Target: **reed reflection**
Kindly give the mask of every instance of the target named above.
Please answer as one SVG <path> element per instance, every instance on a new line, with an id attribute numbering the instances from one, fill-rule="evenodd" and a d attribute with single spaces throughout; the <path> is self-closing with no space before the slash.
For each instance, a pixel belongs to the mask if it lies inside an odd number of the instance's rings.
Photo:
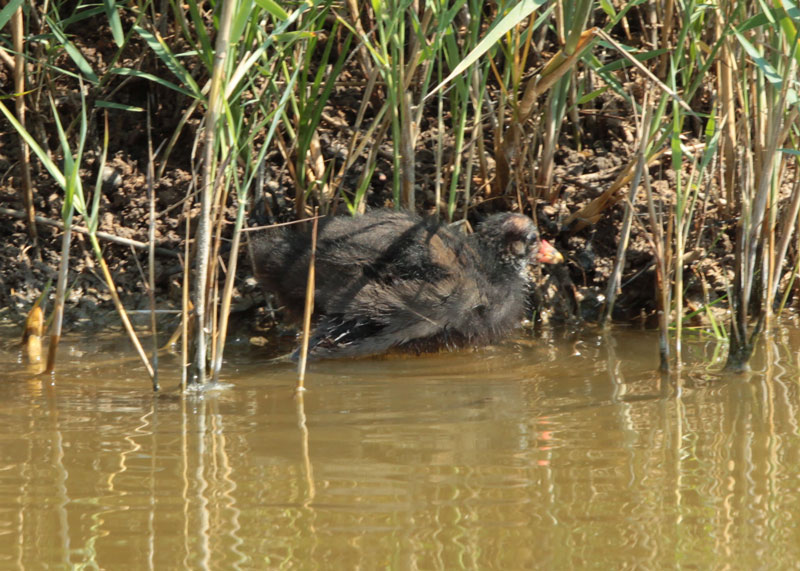
<path id="1" fill-rule="evenodd" d="M 33 565 L 156 568 L 240 568 L 294 566 L 321 560 L 338 567 L 473 568 L 569 568 L 599 562 L 608 567 L 668 567 L 694 561 L 700 566 L 783 567 L 800 556 L 800 533 L 792 521 L 800 496 L 796 469 L 800 456 L 798 368 L 794 351 L 800 333 L 787 327 L 762 343 L 749 374 L 724 375 L 699 363 L 718 349 L 699 338 L 685 347 L 686 367 L 677 375 L 657 374 L 657 339 L 646 332 L 611 331 L 522 341 L 472 354 L 452 354 L 414 359 L 327 364 L 310 371 L 303 399 L 294 398 L 294 370 L 266 373 L 258 359 L 239 362 L 240 375 L 224 390 L 191 396 L 168 392 L 154 397 L 119 364 L 87 377 L 86 364 L 51 384 L 17 377 L 0 384 L 0 522 L 1 565 L 24 567 Z"/>

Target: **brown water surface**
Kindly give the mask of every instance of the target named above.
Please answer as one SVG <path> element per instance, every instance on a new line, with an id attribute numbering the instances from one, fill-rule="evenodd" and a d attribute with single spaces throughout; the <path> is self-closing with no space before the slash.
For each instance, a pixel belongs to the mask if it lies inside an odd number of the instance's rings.
<path id="1" fill-rule="evenodd" d="M 59 371 L 54 378 L 28 375 L 8 334 L 0 349 L 0 568 L 211 569 L 446 569 L 689 568 L 795 569 L 800 558 L 800 406 L 797 351 L 800 329 L 785 325 L 759 346 L 752 374 L 730 375 L 719 373 L 724 349 L 710 341 L 688 341 L 683 348 L 688 364 L 680 375 L 658 375 L 656 333 L 630 330 L 519 340 L 486 350 L 410 358 L 312 363 L 302 403 L 292 395 L 296 376 L 291 365 L 268 365 L 258 349 L 242 346 L 229 351 L 224 388 L 199 395 L 179 395 L 175 358 L 162 359 L 164 391 L 154 396 L 125 339 L 111 334 L 87 341 L 67 338 L 60 353 Z"/>

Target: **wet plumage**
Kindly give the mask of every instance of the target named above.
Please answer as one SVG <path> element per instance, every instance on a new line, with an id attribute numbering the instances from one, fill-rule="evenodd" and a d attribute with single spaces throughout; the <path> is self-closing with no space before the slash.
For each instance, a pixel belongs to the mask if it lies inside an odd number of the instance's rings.
<path id="1" fill-rule="evenodd" d="M 471 236 L 464 236 L 459 230 L 404 212 L 377 209 L 359 217 L 331 217 L 320 220 L 316 253 L 315 324 L 308 354 L 313 358 L 361 356 L 394 350 L 420 352 L 493 343 L 518 326 L 523 316 L 528 282 L 528 265 L 533 261 L 556 262 L 561 256 L 545 242 L 540 242 L 533 221 L 521 214 L 497 214 L 486 219 Z M 263 231 L 254 237 L 251 245 L 255 274 L 265 289 L 275 295 L 289 317 L 299 322 L 303 314 L 311 241 L 311 222 Z"/>

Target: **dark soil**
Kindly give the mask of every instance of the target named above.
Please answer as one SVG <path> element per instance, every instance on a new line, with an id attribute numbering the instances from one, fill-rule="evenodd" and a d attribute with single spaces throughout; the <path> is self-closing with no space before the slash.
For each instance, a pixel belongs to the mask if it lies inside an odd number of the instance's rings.
<path id="1" fill-rule="evenodd" d="M 623 213 L 621 204 L 607 212 L 598 223 L 573 234 L 561 221 L 600 193 L 631 153 L 623 143 L 609 140 L 607 149 L 598 145 L 583 153 L 564 148 L 559 155 L 554 178 L 560 186 L 560 198 L 553 204 L 540 204 L 536 213 L 542 234 L 556 245 L 568 261 L 562 267 L 546 268 L 532 301 L 541 322 L 574 324 L 598 319 L 617 252 L 617 242 Z M 38 224 L 40 249 L 33 248 L 23 220 L 0 214 L 0 317 L 21 323 L 49 280 L 55 280 L 61 254 L 62 230 L 55 226 Z M 156 292 L 160 309 L 179 309 L 182 289 L 182 257 L 187 217 L 191 220 L 196 214 L 197 206 L 189 210 L 179 205 L 191 187 L 191 174 L 180 168 L 168 168 L 156 185 L 158 221 L 156 229 Z M 117 151 L 109 163 L 111 180 L 102 195 L 100 231 L 145 243 L 148 238 L 148 204 L 144 172 L 146 166 L 125 151 Z M 71 249 L 66 327 L 102 328 L 118 321 L 86 236 L 74 233 Z M 614 308 L 613 319 L 655 327 L 655 289 L 652 248 L 641 225 L 634 226 L 626 256 L 621 291 Z M 709 208 L 706 230 L 688 268 L 689 289 L 687 299 L 690 306 L 698 307 L 704 303 L 704 282 L 712 299 L 725 290 L 723 268 L 732 264 L 732 230 L 716 219 L 716 212 Z M 105 257 L 126 308 L 143 310 L 150 307 L 141 268 L 147 268 L 147 251 L 103 241 Z M 243 250 L 234 311 L 251 313 L 266 304 L 262 294 L 253 280 L 248 258 Z M 36 214 L 53 221 L 60 220 L 62 196 L 45 173 L 37 176 Z M 0 204 L 14 211 L 24 210 L 17 177 L 8 176 L 0 189 Z M 392 178 L 388 162 L 375 175 L 379 185 Z M 655 186 L 663 200 L 670 194 L 669 180 L 660 180 Z M 281 186 L 273 185 L 288 206 L 282 217 L 290 217 L 291 199 Z M 646 206 L 641 196 L 635 207 L 646 224 Z M 13 137 L 7 132 L 2 138 L 3 148 L 14 149 Z M 391 189 L 385 185 L 372 196 L 385 195 Z M 93 178 L 88 167 L 85 185 L 91 186 Z M 8 172 L 11 157 L 3 157 Z"/>

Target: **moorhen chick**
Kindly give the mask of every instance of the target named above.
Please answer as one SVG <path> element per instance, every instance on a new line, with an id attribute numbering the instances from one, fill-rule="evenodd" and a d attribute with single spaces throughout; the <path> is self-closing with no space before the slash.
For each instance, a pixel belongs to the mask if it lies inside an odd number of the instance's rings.
<path id="1" fill-rule="evenodd" d="M 314 312 L 316 325 L 309 343 L 309 358 L 330 358 L 364 356 L 395 350 L 420 353 L 495 342 L 520 324 L 525 310 L 530 262 L 556 263 L 563 260 L 560 253 L 539 237 L 532 220 L 525 215 L 510 213 L 491 215 L 469 237 L 432 219 L 424 219 L 406 212 L 377 209 L 358 217 L 343 216 L 324 218 L 319 223 L 316 255 Z M 275 295 L 290 318 L 299 322 L 303 316 L 311 242 L 311 222 L 265 230 L 252 237 L 251 252 L 256 276 L 264 288 Z"/>

